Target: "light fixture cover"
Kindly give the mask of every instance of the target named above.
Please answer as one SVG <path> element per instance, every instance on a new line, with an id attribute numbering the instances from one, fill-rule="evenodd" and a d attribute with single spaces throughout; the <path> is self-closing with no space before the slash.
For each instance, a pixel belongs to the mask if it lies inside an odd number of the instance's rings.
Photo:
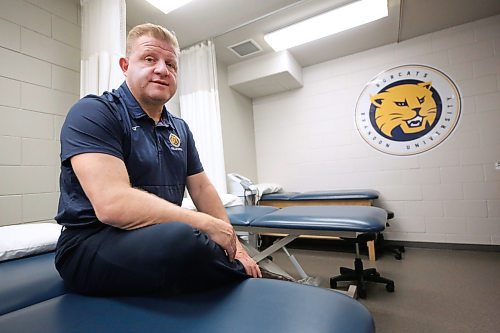
<path id="1" fill-rule="evenodd" d="M 279 30 L 267 34 L 263 37 L 269 45 L 276 51 L 283 50 L 334 34 L 358 26 L 368 23 L 387 16 L 388 15 L 387 0 L 360 0 L 310 18 Z"/>
<path id="2" fill-rule="evenodd" d="M 166 14 L 192 1 L 193 0 L 145 0 L 160 10 L 165 14 Z"/>

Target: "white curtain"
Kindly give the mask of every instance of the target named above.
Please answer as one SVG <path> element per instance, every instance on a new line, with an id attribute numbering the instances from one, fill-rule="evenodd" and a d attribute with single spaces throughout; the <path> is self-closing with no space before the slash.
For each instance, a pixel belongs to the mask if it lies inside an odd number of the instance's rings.
<path id="1" fill-rule="evenodd" d="M 88 94 L 95 94 L 99 95 L 103 92 L 118 87 L 124 79 L 123 74 L 119 66 L 119 58 L 125 54 L 126 26 L 126 7 L 125 0 L 81 0 L 82 30 L 81 53 L 80 96 L 82 97 Z"/>
<path id="2" fill-rule="evenodd" d="M 188 124 L 194 136 L 201 160 L 204 166 L 205 171 L 219 193 L 227 193 L 220 114 L 216 68 L 215 49 L 212 41 L 206 41 L 181 51 L 178 78 L 178 86 L 181 116 Z"/>

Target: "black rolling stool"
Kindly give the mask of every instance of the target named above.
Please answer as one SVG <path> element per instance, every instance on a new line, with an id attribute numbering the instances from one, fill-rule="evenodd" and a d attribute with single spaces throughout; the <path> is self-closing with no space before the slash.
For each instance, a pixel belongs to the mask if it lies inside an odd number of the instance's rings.
<path id="1" fill-rule="evenodd" d="M 395 288 L 394 281 L 380 276 L 380 275 L 375 268 L 364 269 L 359 249 L 359 242 L 364 244 L 368 241 L 375 240 L 377 234 L 373 233 L 364 233 L 359 235 L 354 239 L 345 239 L 343 240 L 354 242 L 356 250 L 356 256 L 354 260 L 354 269 L 343 267 L 340 268 L 340 275 L 335 276 L 330 278 L 330 286 L 333 290 L 337 288 L 337 282 L 344 281 L 355 281 L 357 286 L 357 293 L 360 298 L 366 298 L 366 283 L 368 282 L 385 283 L 387 292 L 394 292 Z"/>

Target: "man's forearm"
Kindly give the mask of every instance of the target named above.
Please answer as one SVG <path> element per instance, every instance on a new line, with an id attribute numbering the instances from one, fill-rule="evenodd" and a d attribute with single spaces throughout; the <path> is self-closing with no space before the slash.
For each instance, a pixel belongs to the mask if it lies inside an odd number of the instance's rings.
<path id="1" fill-rule="evenodd" d="M 203 215 L 198 213 L 184 209 L 152 194 L 135 188 L 128 188 L 119 191 L 114 197 L 105 209 L 101 209 L 99 213 L 96 211 L 98 219 L 102 222 L 123 229 L 134 229 L 150 225 L 167 222 L 176 221 L 187 223 L 200 230 L 204 230 Z"/>
<path id="2" fill-rule="evenodd" d="M 128 173 L 123 161 L 111 155 L 99 153 L 85 153 L 71 157 L 71 164 L 80 183 L 91 203 L 98 219 L 102 222 L 123 229 L 132 229 L 165 222 L 177 221 L 186 223 L 200 230 L 208 232 L 213 218 L 207 215 L 183 209 L 165 200 L 147 192 L 131 187 Z"/>
<path id="3" fill-rule="evenodd" d="M 210 182 L 209 184 L 205 184 L 197 189 L 197 191 L 190 192 L 191 197 L 198 211 L 202 212 L 230 223 L 230 222 L 225 209 L 215 188 Z"/>

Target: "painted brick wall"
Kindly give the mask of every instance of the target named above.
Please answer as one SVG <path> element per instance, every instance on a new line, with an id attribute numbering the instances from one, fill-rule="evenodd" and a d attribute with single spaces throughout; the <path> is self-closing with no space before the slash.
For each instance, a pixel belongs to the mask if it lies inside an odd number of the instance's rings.
<path id="1" fill-rule="evenodd" d="M 395 211 L 397 217 L 387 233 L 387 238 L 414 241 L 484 244 L 500 244 L 500 170 L 495 170 L 494 163 L 500 160 L 500 16 L 493 17 L 422 36 L 397 44 L 393 44 L 305 68 L 303 72 L 304 85 L 301 89 L 254 100 L 253 105 L 259 182 L 276 182 L 293 191 L 352 188 L 373 188 L 381 191 L 381 198 L 377 204 Z M 451 77 L 459 87 L 463 97 L 462 115 L 457 127 L 448 139 L 432 150 L 415 156 L 399 157 L 380 153 L 366 144 L 357 131 L 354 119 L 354 111 L 357 100 L 366 83 L 378 73 L 396 66 L 414 63 L 427 65 L 440 69 Z"/>
<path id="2" fill-rule="evenodd" d="M 4 225 L 42 221 L 52 221 L 57 211 L 59 166 L 59 132 L 69 107 L 79 99 L 80 46 L 80 24 L 79 1 L 72 0 L 0 0 L 0 180 L 0 225 Z"/>

